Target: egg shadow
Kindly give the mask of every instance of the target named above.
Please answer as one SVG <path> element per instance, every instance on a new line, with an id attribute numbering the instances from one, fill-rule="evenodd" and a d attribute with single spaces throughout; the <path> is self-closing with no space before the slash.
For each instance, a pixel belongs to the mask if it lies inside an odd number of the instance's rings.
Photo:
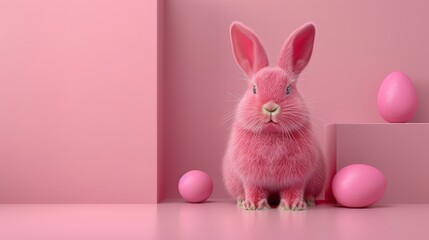
<path id="1" fill-rule="evenodd" d="M 383 204 L 378 205 L 374 205 L 367 207 L 346 207 L 339 204 L 338 204 L 333 207 L 338 208 L 346 209 L 357 210 L 363 210 L 368 211 L 378 209 L 392 208 L 392 206 Z"/>
<path id="2" fill-rule="evenodd" d="M 415 123 L 425 123 L 429 122 L 429 112 L 426 110 L 429 109 L 429 81 L 420 80 L 419 81 L 415 81 L 414 83 L 418 97 L 418 109 L 416 114 L 414 117 L 410 122 Z"/>

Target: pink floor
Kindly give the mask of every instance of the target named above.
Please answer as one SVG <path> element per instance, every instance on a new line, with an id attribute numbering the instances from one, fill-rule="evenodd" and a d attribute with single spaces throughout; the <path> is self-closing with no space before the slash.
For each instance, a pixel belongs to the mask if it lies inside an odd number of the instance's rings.
<path id="1" fill-rule="evenodd" d="M 118 239 L 122 240 L 133 239 L 273 239 L 398 239 L 429 239 L 429 204 L 413 205 L 380 205 L 365 209 L 351 209 L 322 205 L 300 212 L 287 212 L 274 209 L 263 211 L 250 212 L 239 209 L 231 202 L 209 202 L 202 204 L 170 203 L 133 205 L 60 205 L 50 204 L 30 205 L 6 204 L 0 205 L 0 240 L 19 239 Z"/>

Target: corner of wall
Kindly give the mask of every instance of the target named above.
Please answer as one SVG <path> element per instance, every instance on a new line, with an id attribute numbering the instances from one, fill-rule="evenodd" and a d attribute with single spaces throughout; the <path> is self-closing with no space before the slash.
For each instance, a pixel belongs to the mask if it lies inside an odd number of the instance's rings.
<path id="1" fill-rule="evenodd" d="M 332 183 L 332 180 L 335 175 L 336 171 L 336 130 L 337 124 L 327 124 L 324 129 L 325 131 L 324 135 L 325 139 L 325 147 L 324 145 L 325 158 L 327 165 L 327 181 L 325 189 L 325 201 L 330 202 L 335 202 L 335 199 L 333 195 L 331 187 Z"/>
<path id="2" fill-rule="evenodd" d="M 165 45 L 164 36 L 165 38 L 164 28 L 165 20 L 165 15 L 164 0 L 157 0 L 157 40 L 158 38 L 157 47 L 157 108 L 157 120 L 158 118 L 157 127 L 157 201 L 158 203 L 162 201 L 164 197 L 164 190 L 163 171 L 164 165 L 163 142 L 164 138 L 163 117 L 163 111 L 162 111 L 164 104 L 163 88 L 164 80 L 164 58 L 165 50 L 164 52 Z"/>

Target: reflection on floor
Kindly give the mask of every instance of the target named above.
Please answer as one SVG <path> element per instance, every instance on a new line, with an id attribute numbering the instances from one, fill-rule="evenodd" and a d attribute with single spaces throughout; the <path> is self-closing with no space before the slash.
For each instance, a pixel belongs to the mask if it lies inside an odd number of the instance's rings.
<path id="1" fill-rule="evenodd" d="M 14 239 L 77 239 L 81 240 L 90 239 L 118 239 L 122 240 L 135 239 L 235 239 L 346 239 L 428 239 L 429 204 L 413 205 L 380 205 L 365 209 L 350 209 L 337 207 L 330 205 L 320 205 L 306 211 L 290 212 L 273 209 L 261 211 L 246 211 L 239 208 L 232 202 L 209 202 L 201 204 L 192 204 L 172 202 L 159 204 L 123 205 L 60 205 L 50 204 L 30 205 L 8 204 L 0 205 L 0 239 L 5 240 Z"/>

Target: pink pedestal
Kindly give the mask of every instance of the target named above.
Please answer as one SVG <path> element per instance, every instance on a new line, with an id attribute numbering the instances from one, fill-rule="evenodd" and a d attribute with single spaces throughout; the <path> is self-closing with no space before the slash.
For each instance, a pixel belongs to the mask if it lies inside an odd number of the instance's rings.
<path id="1" fill-rule="evenodd" d="M 369 164 L 379 169 L 385 174 L 388 184 L 387 191 L 379 203 L 403 204 L 429 203 L 429 188 L 426 186 L 429 181 L 429 123 L 386 124 L 337 124 L 336 131 L 336 152 L 337 170 L 354 163 Z"/>

